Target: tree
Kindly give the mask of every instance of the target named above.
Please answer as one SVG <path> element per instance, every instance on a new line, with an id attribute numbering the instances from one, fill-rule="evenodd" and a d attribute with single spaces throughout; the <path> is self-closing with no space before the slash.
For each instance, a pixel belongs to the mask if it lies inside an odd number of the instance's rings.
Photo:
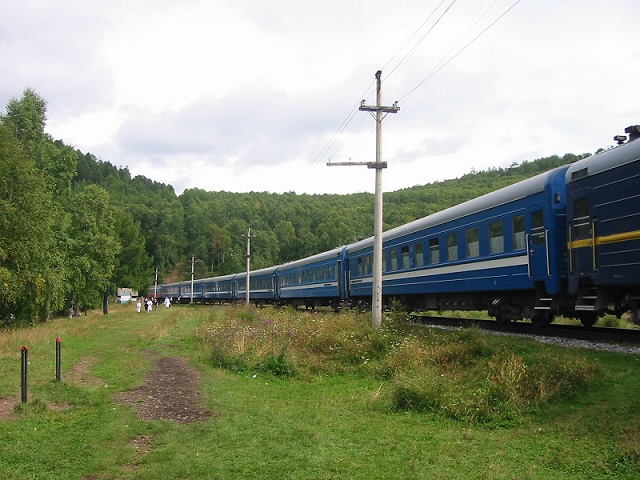
<path id="1" fill-rule="evenodd" d="M 70 300 L 75 309 L 92 307 L 99 303 L 101 297 L 106 308 L 106 300 L 116 264 L 116 257 L 121 247 L 116 236 L 113 209 L 109 202 L 108 192 L 104 188 L 94 185 L 89 185 L 82 191 L 78 193 L 72 198 L 71 211 L 71 224 L 69 228 Z"/>
<path id="2" fill-rule="evenodd" d="M 211 226 L 211 237 L 212 259 L 211 270 L 212 272 L 216 271 L 217 267 L 225 262 L 226 256 L 231 245 L 231 239 L 226 230 L 213 223 Z"/>
<path id="3" fill-rule="evenodd" d="M 145 247 L 145 241 L 141 233 L 139 225 L 135 223 L 130 213 L 121 208 L 114 208 L 115 231 L 121 248 L 115 259 L 115 264 L 113 276 L 111 283 L 113 293 L 113 288 L 122 287 L 132 288 L 141 293 L 145 292 L 151 281 L 153 274 L 153 265 L 151 257 L 147 253 Z"/>
<path id="4" fill-rule="evenodd" d="M 25 149 L 28 156 L 37 161 L 42 157 L 42 148 L 45 137 L 44 129 L 46 122 L 46 101 L 41 97 L 31 88 L 24 89 L 22 99 L 13 99 L 8 102 L 6 109 L 6 119 L 8 123 L 13 129 L 15 135 Z"/>
<path id="5" fill-rule="evenodd" d="M 0 295 L 0 318 L 6 318 L 12 315 L 18 319 L 31 321 L 48 316 L 52 310 L 60 309 L 63 304 L 63 287 L 64 281 L 63 260 L 55 230 L 56 209 L 46 182 L 46 177 L 27 154 L 15 134 L 15 130 L 5 121 L 0 121 L 0 280 L 2 289 Z"/>

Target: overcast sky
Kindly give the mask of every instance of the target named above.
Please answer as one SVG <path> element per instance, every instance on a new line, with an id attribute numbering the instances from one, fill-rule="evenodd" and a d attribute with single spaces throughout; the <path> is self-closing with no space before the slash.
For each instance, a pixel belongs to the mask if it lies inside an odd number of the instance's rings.
<path id="1" fill-rule="evenodd" d="M 384 191 L 393 191 L 493 167 L 500 167 L 555 154 L 594 152 L 613 143 L 612 136 L 623 133 L 626 126 L 640 123 L 640 104 L 637 91 L 640 78 L 640 2 L 636 0 L 287 0 L 93 0 L 0 0 L 0 108 L 31 86 L 48 102 L 48 132 L 55 138 L 117 166 L 127 166 L 131 173 L 173 185 L 178 194 L 187 189 L 343 194 L 374 191 L 374 171 L 362 166 L 327 167 L 327 161 L 369 162 L 375 160 L 375 122 L 369 113 L 357 111 L 360 101 L 375 105 L 375 72 L 382 69 L 382 104 L 398 103 L 400 111 L 385 118 L 383 128 Z"/>

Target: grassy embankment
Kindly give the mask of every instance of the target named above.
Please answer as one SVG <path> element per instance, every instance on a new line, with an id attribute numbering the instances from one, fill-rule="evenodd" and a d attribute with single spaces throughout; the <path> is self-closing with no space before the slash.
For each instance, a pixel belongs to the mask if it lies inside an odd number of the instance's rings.
<path id="1" fill-rule="evenodd" d="M 421 328 L 388 319 L 380 332 L 369 328 L 369 315 L 297 312 L 293 310 L 177 307 L 144 315 L 121 306 L 107 317 L 97 315 L 71 320 L 62 319 L 28 329 L 0 332 L 0 396 L 19 396 L 20 386 L 20 348 L 28 344 L 30 364 L 29 404 L 19 405 L 10 417 L 0 420 L 0 478 L 222 478 L 319 478 L 566 479 L 637 478 L 640 474 L 640 355 L 568 349 L 538 344 L 529 340 L 488 336 L 475 329 L 451 332 Z M 138 386 L 150 366 L 149 350 L 161 355 L 186 357 L 201 372 L 203 399 L 213 415 L 206 423 L 178 424 L 165 421 L 140 421 L 129 407 L 115 403 L 112 394 Z M 62 382 L 55 382 L 55 336 L 62 336 L 63 354 Z M 142 438 L 145 447 L 136 450 Z"/>

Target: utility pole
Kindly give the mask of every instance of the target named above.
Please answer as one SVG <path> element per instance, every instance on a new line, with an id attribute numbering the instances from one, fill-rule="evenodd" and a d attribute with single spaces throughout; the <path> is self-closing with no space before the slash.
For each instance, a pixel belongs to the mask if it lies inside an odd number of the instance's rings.
<path id="1" fill-rule="evenodd" d="M 250 303 L 250 268 L 251 246 L 251 228 L 250 224 L 247 228 L 247 233 L 246 237 L 247 241 L 246 264 L 246 304 L 249 305 Z"/>
<path id="2" fill-rule="evenodd" d="M 155 274 L 154 291 L 154 298 L 158 299 L 157 298 L 157 291 L 158 273 L 158 269 L 156 266 L 155 270 Z"/>
<path id="3" fill-rule="evenodd" d="M 191 291 L 190 304 L 193 304 L 194 298 L 193 299 L 194 281 L 194 270 L 195 260 L 193 255 L 191 258 Z"/>
<path id="4" fill-rule="evenodd" d="M 370 112 L 376 121 L 376 162 L 346 162 L 326 163 L 330 166 L 337 165 L 365 165 L 376 170 L 375 181 L 374 222 L 374 240 L 372 302 L 372 323 L 375 329 L 381 328 L 382 320 L 382 234 L 383 212 L 382 169 L 387 168 L 387 163 L 382 161 L 382 121 L 387 113 L 395 113 L 400 109 L 396 102 L 391 106 L 382 106 L 381 81 L 382 71 L 378 70 L 375 75 L 377 86 L 376 106 L 366 106 L 363 99 L 358 110 Z"/>

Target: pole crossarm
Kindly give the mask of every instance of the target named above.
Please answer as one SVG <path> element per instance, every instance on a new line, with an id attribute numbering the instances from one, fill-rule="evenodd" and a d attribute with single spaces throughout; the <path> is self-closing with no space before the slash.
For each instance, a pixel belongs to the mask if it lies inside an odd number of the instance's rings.
<path id="1" fill-rule="evenodd" d="M 364 104 L 365 100 L 363 99 L 358 111 L 378 112 L 387 113 L 397 113 L 400 108 L 396 102 L 391 106 L 368 106 Z"/>
<path id="2" fill-rule="evenodd" d="M 372 168 L 387 168 L 387 162 L 385 161 L 383 162 L 327 162 L 326 165 L 329 166 L 366 166 L 371 169 Z"/>

